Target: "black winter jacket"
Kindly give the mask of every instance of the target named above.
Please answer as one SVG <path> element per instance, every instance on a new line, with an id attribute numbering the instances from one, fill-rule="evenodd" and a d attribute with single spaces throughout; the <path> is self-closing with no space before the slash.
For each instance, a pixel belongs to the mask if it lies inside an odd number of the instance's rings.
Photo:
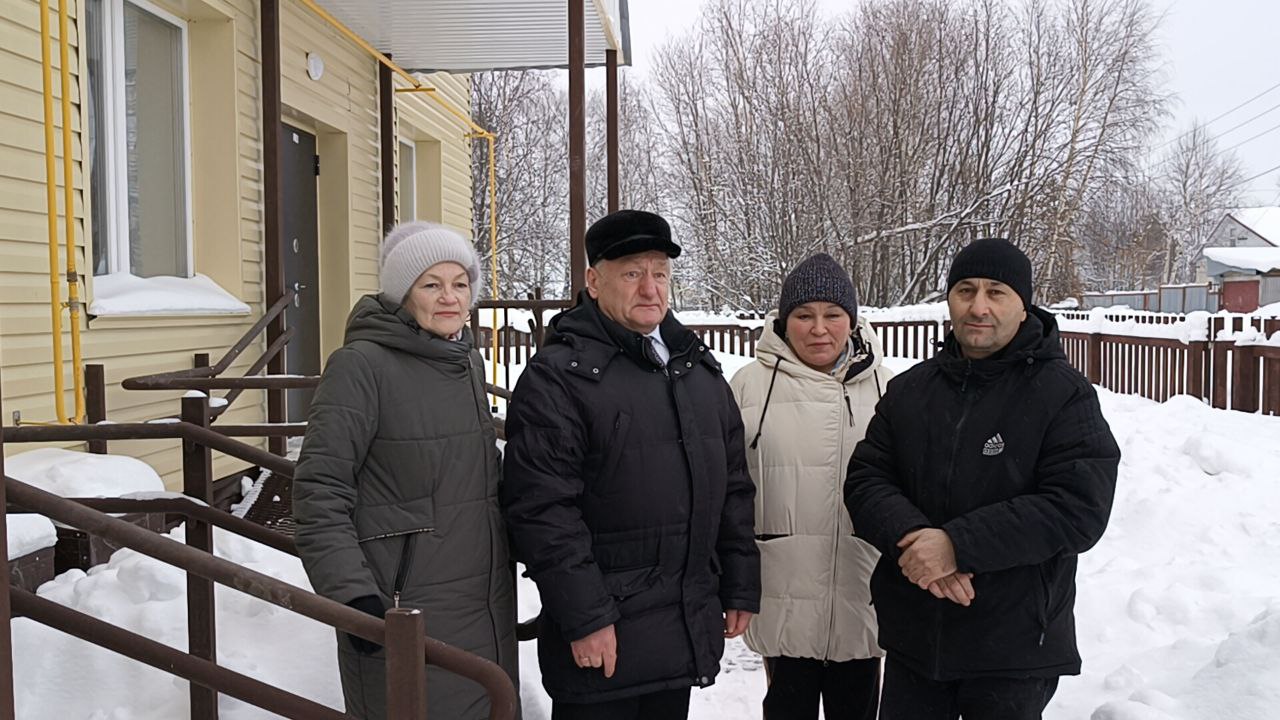
<path id="1" fill-rule="evenodd" d="M 984 676 L 1051 677 L 1080 673 L 1073 614 L 1077 556 L 1096 543 L 1106 527 L 1113 498 L 1120 452 L 1102 414 L 1094 388 L 1064 358 L 1054 317 L 1034 307 L 1010 345 L 991 359 L 965 360 L 953 336 L 949 336 L 941 353 L 892 379 L 863 440 L 850 460 L 844 496 L 857 533 L 884 553 L 870 581 L 880 627 L 880 642 L 889 654 L 921 674 L 939 681 Z M 906 580 L 899 567 L 897 542 L 910 531 L 925 527 L 943 528 L 954 544 L 959 571 L 974 573 L 975 601 L 967 608 L 937 598 Z"/>
<path id="2" fill-rule="evenodd" d="M 723 650 L 723 609 L 758 611 L 760 590 L 759 559 L 753 536 L 754 486 L 747 472 L 741 418 L 719 364 L 697 337 L 668 314 L 660 329 L 672 354 L 665 373 L 642 356 L 640 336 L 610 321 L 584 293 L 576 306 L 553 319 L 546 345 L 531 361 L 516 385 L 506 426 L 508 440 L 501 498 L 515 553 L 539 587 L 543 607 L 538 649 L 543 683 L 554 701 L 591 703 L 714 682 Z M 570 642 L 614 623 L 619 655 L 614 676 L 607 680 L 600 669 L 578 669 L 571 655 Z"/>

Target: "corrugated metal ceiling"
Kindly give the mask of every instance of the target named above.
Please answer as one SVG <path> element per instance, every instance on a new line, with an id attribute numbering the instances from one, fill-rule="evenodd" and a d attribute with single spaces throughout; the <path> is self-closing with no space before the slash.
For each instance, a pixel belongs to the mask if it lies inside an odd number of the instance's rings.
<path id="1" fill-rule="evenodd" d="M 392 54 L 397 64 L 411 71 L 477 72 L 487 70 L 564 67 L 568 59 L 567 0 L 317 0 L 319 4 L 381 51 Z M 606 49 L 619 49 L 619 64 L 627 64 L 630 44 L 626 0 L 585 0 L 586 64 L 604 65 Z"/>

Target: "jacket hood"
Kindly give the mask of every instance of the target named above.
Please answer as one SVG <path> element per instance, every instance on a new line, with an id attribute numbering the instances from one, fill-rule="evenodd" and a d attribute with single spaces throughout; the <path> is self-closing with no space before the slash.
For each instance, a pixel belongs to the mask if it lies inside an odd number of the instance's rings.
<path id="1" fill-rule="evenodd" d="M 472 346 L 472 336 L 469 328 L 464 326 L 462 338 L 458 341 L 447 340 L 421 328 L 409 312 L 400 305 L 392 303 L 380 295 L 371 294 L 361 297 L 356 303 L 348 317 L 344 342 L 366 341 L 428 359 L 465 362 Z"/>
<path id="2" fill-rule="evenodd" d="M 843 378 L 842 382 L 846 384 L 871 377 L 882 362 L 884 354 L 880 340 L 868 319 L 860 314 L 851 336 L 851 349 L 842 360 L 840 371 L 834 376 Z M 764 321 L 764 332 L 756 347 L 756 357 L 759 362 L 770 368 L 777 366 L 779 371 L 793 376 L 817 379 L 831 378 L 832 374 L 813 369 L 803 363 L 783 337 L 778 334 L 775 328 L 778 314 L 777 310 L 769 312 Z"/>
<path id="3" fill-rule="evenodd" d="M 965 358 L 953 331 L 949 332 L 937 357 L 944 372 L 953 377 L 958 377 L 969 371 L 979 379 L 997 377 L 1015 366 L 1024 366 L 1029 370 L 1050 360 L 1067 359 L 1062 347 L 1056 318 L 1050 313 L 1036 306 L 1030 306 L 1027 312 L 1027 317 L 1007 347 L 990 357 L 971 361 Z"/>

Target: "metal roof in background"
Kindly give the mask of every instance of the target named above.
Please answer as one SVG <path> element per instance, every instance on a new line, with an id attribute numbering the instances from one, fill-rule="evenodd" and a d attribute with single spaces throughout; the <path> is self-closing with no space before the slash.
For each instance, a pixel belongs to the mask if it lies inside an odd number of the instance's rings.
<path id="1" fill-rule="evenodd" d="M 413 72 L 463 72 L 566 67 L 568 59 L 568 17 L 567 0 L 316 0 L 319 4 L 380 51 L 391 54 L 397 65 Z M 585 0 L 585 61 L 588 66 L 604 65 L 606 49 L 619 50 L 619 65 L 630 64 L 630 39 L 627 0 Z"/>

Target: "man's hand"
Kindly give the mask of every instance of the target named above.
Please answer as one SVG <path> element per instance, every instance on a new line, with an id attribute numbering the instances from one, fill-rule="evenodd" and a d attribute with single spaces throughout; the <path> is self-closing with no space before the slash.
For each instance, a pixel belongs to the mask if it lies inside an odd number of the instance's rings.
<path id="1" fill-rule="evenodd" d="M 743 610 L 730 609 L 725 611 L 725 622 L 724 637 L 727 639 L 735 638 L 745 633 L 753 616 L 753 613 Z"/>
<path id="2" fill-rule="evenodd" d="M 976 595 L 971 582 L 973 573 L 962 573 L 958 572 L 931 583 L 928 587 L 929 592 L 939 599 L 948 599 L 957 604 L 968 607 Z"/>
<path id="3" fill-rule="evenodd" d="M 611 679 L 615 670 L 617 658 L 617 651 L 615 629 L 612 624 L 588 635 L 582 639 L 571 642 L 571 650 L 577 666 L 583 668 L 603 668 L 605 677 Z"/>
<path id="4" fill-rule="evenodd" d="M 924 528 L 908 533 L 896 545 L 904 550 L 898 562 L 908 580 L 922 589 L 928 589 L 929 585 L 956 572 L 955 552 L 951 540 L 944 530 L 934 528 Z"/>

